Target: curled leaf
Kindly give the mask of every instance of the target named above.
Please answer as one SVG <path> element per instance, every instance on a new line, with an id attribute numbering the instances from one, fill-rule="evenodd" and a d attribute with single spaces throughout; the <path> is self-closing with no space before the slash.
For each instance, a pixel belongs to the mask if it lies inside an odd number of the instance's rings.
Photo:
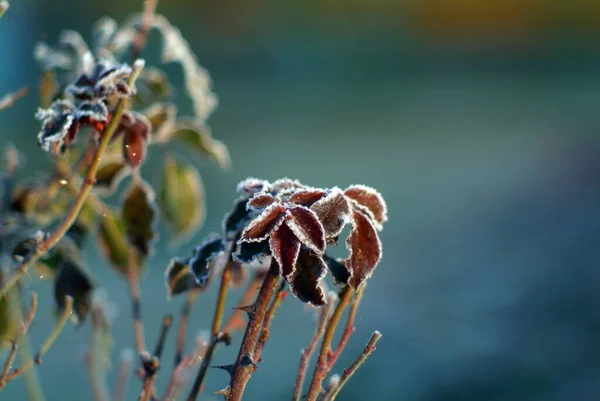
<path id="1" fill-rule="evenodd" d="M 382 250 L 380 241 L 376 229 L 369 216 L 359 211 L 354 211 L 353 216 L 351 233 L 347 239 L 346 244 L 349 251 L 349 257 L 346 262 L 350 274 L 349 283 L 355 289 L 359 287 L 364 281 L 370 277 L 381 258 Z"/>
<path id="2" fill-rule="evenodd" d="M 244 194 L 250 196 L 261 192 L 270 190 L 270 185 L 267 181 L 259 179 L 253 178 L 247 178 L 239 183 L 237 186 L 237 193 Z"/>
<path id="3" fill-rule="evenodd" d="M 223 230 L 228 240 L 234 240 L 236 236 L 240 234 L 245 225 L 251 217 L 252 213 L 248 210 L 247 205 L 248 200 L 244 197 L 237 199 L 234 203 L 233 210 L 226 215 L 223 222 Z"/>
<path id="4" fill-rule="evenodd" d="M 205 197 L 204 190 L 200 175 L 195 167 L 190 164 L 184 163 L 172 157 L 166 157 L 158 186 L 158 204 L 162 215 L 169 227 L 176 235 L 177 239 L 188 237 L 203 225 L 205 217 Z"/>
<path id="5" fill-rule="evenodd" d="M 169 299 L 174 295 L 184 293 L 198 286 L 197 285 L 195 278 L 190 269 L 190 258 L 173 258 L 171 261 L 165 272 L 165 279 L 167 290 L 167 298 Z"/>
<path id="6" fill-rule="evenodd" d="M 131 173 L 130 167 L 123 162 L 123 158 L 119 156 L 116 157 L 111 155 L 103 159 L 96 175 L 96 182 L 93 189 L 101 195 L 106 196 L 112 195 L 116 190 L 120 182 Z"/>
<path id="7" fill-rule="evenodd" d="M 319 189 L 308 189 L 304 190 L 300 190 L 292 194 L 289 198 L 289 202 L 290 202 L 307 207 L 311 207 L 314 203 L 318 201 L 325 196 L 326 193 L 325 190 Z"/>
<path id="8" fill-rule="evenodd" d="M 83 322 L 91 307 L 91 293 L 94 287 L 93 283 L 80 265 L 72 259 L 64 259 L 59 267 L 59 270 L 55 279 L 54 288 L 54 292 L 55 300 L 60 312 L 64 308 L 65 298 L 68 295 L 73 297 L 74 302 L 73 307 L 79 322 Z"/>
<path id="9" fill-rule="evenodd" d="M 327 195 L 312 205 L 311 208 L 316 214 L 323 226 L 326 238 L 331 239 L 338 237 L 347 223 L 350 222 L 351 216 L 351 207 L 349 202 L 339 188 L 333 188 Z"/>
<path id="10" fill-rule="evenodd" d="M 123 135 L 123 159 L 128 165 L 134 168 L 138 167 L 143 161 L 146 155 L 146 149 L 151 130 L 151 125 L 147 118 L 140 113 L 127 111 L 129 112 L 124 113 L 120 121 L 115 135 Z"/>
<path id="11" fill-rule="evenodd" d="M 141 255 L 146 256 L 151 254 L 151 247 L 154 240 L 157 236 L 155 224 L 157 215 L 155 208 L 154 197 L 154 193 L 148 184 L 140 180 L 134 180 L 130 188 L 123 201 L 121 214 L 125 229 L 126 235 L 130 243 Z"/>
<path id="12" fill-rule="evenodd" d="M 333 278 L 335 284 L 340 285 L 346 285 L 350 277 L 350 274 L 345 264 L 341 261 L 327 255 L 324 255 L 323 258 Z"/>
<path id="13" fill-rule="evenodd" d="M 291 229 L 285 224 L 283 224 L 270 236 L 269 241 L 270 248 L 273 256 L 279 265 L 281 275 L 286 278 L 293 274 L 300 249 L 301 245 L 299 240 Z"/>
<path id="14" fill-rule="evenodd" d="M 270 194 L 266 193 L 257 194 L 248 201 L 247 206 L 248 208 L 257 209 L 262 209 L 270 205 L 276 201 L 275 197 Z"/>
<path id="15" fill-rule="evenodd" d="M 323 253 L 325 248 L 325 239 L 323 227 L 316 214 L 311 210 L 302 206 L 296 206 L 288 209 L 286 217 L 286 223 L 298 238 L 300 242 L 316 252 Z"/>
<path id="16" fill-rule="evenodd" d="M 127 64 L 114 64 L 110 61 L 105 59 L 103 60 L 97 60 L 91 71 L 82 73 L 73 84 L 68 86 L 66 90 L 80 100 L 103 99 L 111 95 L 116 95 L 120 97 L 129 97 L 132 91 L 127 82 L 132 70 Z"/>
<path id="17" fill-rule="evenodd" d="M 36 114 L 36 118 L 42 121 L 42 128 L 38 135 L 38 142 L 42 149 L 48 152 L 56 153 L 60 153 L 64 152 L 75 138 L 78 130 L 78 123 L 76 122 L 74 113 L 75 111 L 73 104 L 67 101 L 61 100 L 53 103 L 50 108 L 44 110 L 40 109 Z"/>
<path id="18" fill-rule="evenodd" d="M 347 197 L 355 201 L 360 205 L 366 207 L 371 215 L 378 230 L 381 230 L 382 226 L 381 226 L 387 219 L 387 206 L 381 194 L 374 189 L 363 185 L 354 185 L 347 188 L 344 193 Z"/>
<path id="19" fill-rule="evenodd" d="M 320 256 L 308 250 L 302 250 L 299 254 L 295 270 L 292 275 L 287 278 L 290 288 L 296 297 L 298 297 L 302 302 L 309 303 L 315 306 L 320 306 L 326 304 L 325 293 L 322 281 L 326 274 L 327 268 L 326 264 Z"/>
<path id="20" fill-rule="evenodd" d="M 280 204 L 274 204 L 266 209 L 247 226 L 244 230 L 241 237 L 243 241 L 250 242 L 259 242 L 265 239 L 279 227 L 284 222 L 286 208 Z"/>
<path id="21" fill-rule="evenodd" d="M 99 229 L 97 237 L 98 244 L 106 259 L 115 269 L 121 273 L 126 274 L 129 257 L 129 250 L 123 221 L 110 211 L 102 215 L 99 220 Z"/>
<path id="22" fill-rule="evenodd" d="M 195 121 L 179 121 L 173 129 L 170 138 L 181 143 L 187 148 L 195 151 L 207 157 L 216 163 L 221 168 L 225 170 L 229 168 L 231 163 L 229 154 L 227 148 L 224 143 L 213 138 L 207 125 L 199 123 Z"/>
<path id="23" fill-rule="evenodd" d="M 252 263 L 255 261 L 262 261 L 264 257 L 265 257 L 271 254 L 269 244 L 269 240 L 265 240 L 258 242 L 245 242 L 243 241 L 238 244 L 236 252 L 233 254 L 233 258 L 241 263 L 248 264 Z"/>
<path id="24" fill-rule="evenodd" d="M 225 251 L 226 243 L 224 238 L 220 237 L 211 237 L 193 250 L 190 260 L 190 267 L 198 285 L 204 286 L 210 275 L 210 262 L 217 256 Z"/>

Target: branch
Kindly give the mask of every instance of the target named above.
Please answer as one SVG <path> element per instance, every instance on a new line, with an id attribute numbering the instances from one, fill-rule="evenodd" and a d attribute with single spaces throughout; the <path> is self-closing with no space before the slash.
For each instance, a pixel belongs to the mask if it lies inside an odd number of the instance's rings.
<path id="1" fill-rule="evenodd" d="M 21 88 L 14 92 L 7 94 L 0 99 L 0 111 L 7 109 L 14 106 L 15 102 L 22 98 L 28 94 L 30 89 L 28 86 L 26 86 Z"/>
<path id="2" fill-rule="evenodd" d="M 103 133 L 94 158 L 89 168 L 78 194 L 64 218 L 52 234 L 38 246 L 34 254 L 19 265 L 4 284 L 0 290 L 0 298 L 4 297 L 9 289 L 16 284 L 21 277 L 27 273 L 29 268 L 35 264 L 45 253 L 58 244 L 58 243 L 64 236 L 75 222 L 90 193 L 93 186 L 96 180 L 96 174 L 98 170 L 102 156 L 105 152 L 113 135 L 117 128 L 124 111 L 127 103 L 127 99 L 120 99 L 117 105 L 113 116 Z M 128 80 L 128 84 L 132 88 L 144 65 L 143 60 L 138 60 L 134 63 L 133 70 Z"/>
<path id="3" fill-rule="evenodd" d="M 200 292 L 196 289 L 191 289 L 187 295 L 186 300 L 181 309 L 175 351 L 175 355 L 174 364 L 175 368 L 180 364 L 183 359 L 184 347 L 188 324 L 189 322 L 189 317 L 193 306 Z"/>
<path id="4" fill-rule="evenodd" d="M 246 290 L 238 303 L 238 307 L 235 308 L 229 319 L 223 328 L 223 332 L 230 334 L 235 331 L 243 329 L 246 325 L 246 321 L 244 318 L 245 313 L 242 307 L 250 304 L 254 298 L 255 294 L 262 284 L 263 278 L 256 275 L 250 282 Z"/>
<path id="5" fill-rule="evenodd" d="M 104 336 L 108 330 L 108 323 L 104 309 L 104 305 L 97 304 L 92 307 L 91 314 L 91 345 L 87 360 L 93 394 L 96 401 L 109 401 L 109 394 L 106 381 L 106 372 L 102 352 L 104 349 Z"/>
<path id="6" fill-rule="evenodd" d="M 341 389 L 358 369 L 375 350 L 375 346 L 382 336 L 379 331 L 375 331 L 372 335 L 368 343 L 363 351 L 356 360 L 349 368 L 344 370 L 344 373 L 341 379 L 339 384 L 337 386 L 324 401 L 334 401 L 336 397 Z"/>
<path id="7" fill-rule="evenodd" d="M 166 315 L 163 319 L 163 323 L 161 329 L 154 352 L 154 356 L 160 360 L 164 346 L 168 332 L 172 324 L 173 319 L 171 315 Z"/>
<path id="8" fill-rule="evenodd" d="M 134 338 L 136 351 L 140 354 L 146 351 L 146 348 L 144 334 L 144 329 L 141 312 L 141 299 L 139 283 L 139 275 L 138 256 L 133 248 L 130 248 L 127 269 L 127 279 L 131 297 L 132 317 L 134 328 Z"/>
<path id="9" fill-rule="evenodd" d="M 259 338 L 253 355 L 253 360 L 257 362 L 260 361 L 260 358 L 264 345 L 270 334 L 270 327 L 273 317 L 274 319 L 275 312 L 279 307 L 285 298 L 288 293 L 285 289 L 285 281 L 282 281 L 276 292 L 273 300 L 266 314 L 261 331 L 261 334 Z"/>
<path id="10" fill-rule="evenodd" d="M 360 302 L 362 298 L 363 291 L 366 285 L 366 282 L 357 290 L 354 299 L 352 300 L 345 328 L 336 348 L 329 356 L 327 360 L 327 372 L 329 372 L 345 348 L 351 335 L 355 329 L 354 325 L 356 313 Z"/>
<path id="11" fill-rule="evenodd" d="M 144 3 L 143 13 L 141 19 L 141 24 L 134 39 L 133 45 L 131 49 L 131 59 L 133 60 L 138 59 L 140 55 L 145 46 L 150 29 L 153 23 L 154 16 L 158 1 L 159 0 L 145 0 Z"/>

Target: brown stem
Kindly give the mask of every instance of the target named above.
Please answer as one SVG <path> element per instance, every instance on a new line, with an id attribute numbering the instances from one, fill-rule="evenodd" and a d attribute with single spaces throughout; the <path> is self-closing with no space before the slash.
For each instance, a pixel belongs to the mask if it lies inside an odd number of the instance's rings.
<path id="1" fill-rule="evenodd" d="M 330 356 L 329 356 L 327 361 L 328 371 L 332 368 L 339 357 L 345 348 L 351 335 L 355 329 L 354 324 L 357 310 L 363 294 L 364 288 L 367 284 L 363 284 L 356 292 L 355 296 L 351 303 L 350 309 L 344 331 L 339 341 L 337 346 Z"/>
<path id="2" fill-rule="evenodd" d="M 270 300 L 274 292 L 279 279 L 279 266 L 273 257 L 268 273 L 265 277 L 253 308 L 233 371 L 230 384 L 230 389 L 227 401 L 241 401 L 246 385 L 251 375 L 255 369 L 255 364 L 252 358 L 261 331 L 261 327 L 265 317 Z"/>
<path id="3" fill-rule="evenodd" d="M 379 331 L 375 331 L 372 335 L 368 343 L 363 351 L 356 360 L 349 368 L 344 370 L 344 373 L 341 379 L 339 384 L 337 386 L 324 401 L 334 401 L 336 397 L 341 389 L 347 382 L 357 370 L 375 350 L 375 346 L 382 336 Z"/>
<path id="4" fill-rule="evenodd" d="M 152 357 L 147 360 L 143 360 L 142 362 L 144 365 L 145 375 L 142 387 L 139 397 L 139 401 L 149 401 L 153 397 L 154 393 L 154 384 L 156 380 L 159 366 L 159 361 L 157 357 Z"/>
<path id="5" fill-rule="evenodd" d="M 110 122 L 103 133 L 95 155 L 95 157 L 89 168 L 78 194 L 64 218 L 52 234 L 44 241 L 39 245 L 33 255 L 22 262 L 5 282 L 0 290 L 0 298 L 4 297 L 9 289 L 16 284 L 21 277 L 27 273 L 29 268 L 35 264 L 47 251 L 57 245 L 75 222 L 90 193 L 93 186 L 96 180 L 96 174 L 100 165 L 100 161 L 108 146 L 111 139 L 119 124 L 127 103 L 127 99 L 120 99 L 116 106 L 114 114 Z M 128 84 L 132 88 L 144 65 L 143 61 L 139 60 L 134 63 L 134 68 L 128 80 Z"/>
<path id="6" fill-rule="evenodd" d="M 315 401 L 321 391 L 321 386 L 324 379 L 328 372 L 327 363 L 327 357 L 331 349 L 330 346 L 337 326 L 342 315 L 343 311 L 349 302 L 353 291 L 347 286 L 343 290 L 336 308 L 329 322 L 322 342 L 317 364 L 315 368 L 307 397 L 307 401 Z"/>
<path id="7" fill-rule="evenodd" d="M 300 399 L 303 386 L 309 363 L 313 353 L 320 339 L 323 335 L 334 305 L 334 301 L 330 301 L 328 304 L 320 309 L 319 319 L 317 328 L 309 344 L 306 349 L 302 350 L 300 363 L 292 398 L 293 401 L 299 401 Z"/>
<path id="8" fill-rule="evenodd" d="M 262 285 L 263 277 L 256 275 L 250 282 L 246 290 L 238 303 L 238 307 L 234 309 L 234 310 L 227 322 L 224 326 L 222 332 L 230 334 L 235 331 L 243 329 L 246 325 L 246 321 L 244 318 L 245 312 L 240 308 L 250 304 L 254 298 L 258 288 Z"/>
<path id="9" fill-rule="evenodd" d="M 202 357 L 206 352 L 208 345 L 205 341 L 199 342 L 198 340 L 196 346 L 191 354 L 184 357 L 179 364 L 174 370 L 172 374 L 166 390 L 162 398 L 162 401 L 171 401 L 175 400 L 180 389 L 185 381 L 183 377 L 184 375 L 184 371 L 196 365 L 202 358 Z"/>
<path id="10" fill-rule="evenodd" d="M 118 376 L 113 395 L 112 401 L 124 401 L 125 394 L 131 375 L 132 368 L 133 362 L 132 364 L 131 349 L 129 353 L 121 355 L 121 362 L 119 370 Z"/>
<path id="11" fill-rule="evenodd" d="M 186 337 L 190 314 L 194 304 L 200 292 L 194 289 L 187 294 L 186 300 L 181 309 L 176 344 L 175 352 L 174 365 L 176 367 L 180 364 L 183 359 L 185 341 Z"/>
<path id="12" fill-rule="evenodd" d="M 144 332 L 144 328 L 142 319 L 141 304 L 141 295 L 139 284 L 139 274 L 138 257 L 135 250 L 132 247 L 129 251 L 129 255 L 127 269 L 127 278 L 131 299 L 133 326 L 134 324 L 134 334 L 136 351 L 140 354 L 146 351 Z"/>
<path id="13" fill-rule="evenodd" d="M 141 20 L 141 25 L 139 28 L 135 37 L 133 45 L 131 49 L 131 59 L 133 60 L 138 59 L 142 51 L 145 46 L 150 29 L 153 22 L 153 17 L 157 6 L 158 0 L 145 0 L 143 12 Z"/>
<path id="14" fill-rule="evenodd" d="M 275 312 L 279 307 L 285 298 L 287 294 L 285 290 L 285 281 L 282 281 L 276 292 L 271 304 L 268 309 L 264 320 L 259 338 L 252 358 L 256 362 L 260 361 L 260 357 L 265 343 L 270 335 L 270 327 L 273 317 L 274 319 Z"/>
<path id="15" fill-rule="evenodd" d="M 171 315 L 168 315 L 163 318 L 163 322 L 157 343 L 154 352 L 154 356 L 160 360 L 164 347 L 164 346 L 168 332 L 172 324 L 173 319 Z"/>
<path id="16" fill-rule="evenodd" d="M 6 385 L 7 381 L 6 379 L 14 361 L 20 343 L 25 337 L 34 318 L 37 308 L 37 293 L 33 292 L 31 295 L 31 304 L 28 316 L 26 321 L 22 323 L 21 328 L 13 342 L 10 353 L 6 360 L 1 374 L 0 375 L 0 390 Z"/>

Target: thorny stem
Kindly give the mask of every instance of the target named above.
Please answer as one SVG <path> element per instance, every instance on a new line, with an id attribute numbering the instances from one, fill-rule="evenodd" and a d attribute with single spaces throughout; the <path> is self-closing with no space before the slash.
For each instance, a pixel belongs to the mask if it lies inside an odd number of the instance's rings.
<path id="1" fill-rule="evenodd" d="M 20 343 L 25 337 L 32 322 L 35 316 L 37 308 L 37 293 L 33 292 L 31 295 L 31 304 L 28 316 L 26 321 L 22 323 L 21 328 L 13 342 L 10 353 L 6 360 L 1 374 L 0 375 L 0 390 L 4 387 L 7 382 L 6 378 L 11 368 L 15 358 Z"/>
<path id="2" fill-rule="evenodd" d="M 326 329 L 316 365 L 307 397 L 307 401 L 315 401 L 321 391 L 321 386 L 324 379 L 328 372 L 327 359 L 329 353 L 332 340 L 337 326 L 342 315 L 343 311 L 349 302 L 353 291 L 350 287 L 345 287 L 342 291 L 339 301 Z"/>
<path id="3" fill-rule="evenodd" d="M 201 389 L 208 368 L 217 345 L 222 340 L 221 331 L 220 331 L 225 304 L 227 294 L 231 275 L 231 259 L 235 244 L 233 241 L 229 246 L 227 263 L 222 273 L 220 286 L 214 315 L 211 330 L 211 341 L 205 353 L 200 367 L 192 388 L 188 397 L 188 401 L 195 401 Z"/>
<path id="4" fill-rule="evenodd" d="M 42 358 L 52 345 L 58 336 L 60 334 L 72 312 L 73 302 L 73 298 L 66 295 L 64 308 L 61 314 L 58 322 L 55 328 L 43 344 L 39 351 L 34 358 L 20 367 L 13 369 L 6 377 L 6 381 L 9 382 L 30 369 L 35 365 L 38 365 L 42 363 Z"/>
<path id="5" fill-rule="evenodd" d="M 375 331 L 372 335 L 368 343 L 363 351 L 356 360 L 349 368 L 344 370 L 344 373 L 339 383 L 336 387 L 324 401 L 334 401 L 336 397 L 341 389 L 347 382 L 357 370 L 374 351 L 376 343 L 379 341 L 382 336 L 379 331 Z"/>
<path id="6" fill-rule="evenodd" d="M 223 328 L 223 332 L 231 334 L 233 331 L 240 330 L 244 328 L 246 324 L 244 317 L 245 312 L 239 308 L 250 304 L 252 301 L 258 288 L 260 288 L 263 278 L 257 274 L 249 283 L 247 288 L 238 304 L 238 307 L 234 309 L 234 310 L 227 322 Z"/>
<path id="7" fill-rule="evenodd" d="M 302 350 L 300 363 L 292 398 L 292 401 L 299 401 L 300 399 L 302 390 L 310 359 L 320 339 L 323 335 L 333 307 L 334 302 L 329 302 L 328 304 L 320 309 L 318 325 L 314 335 L 306 349 Z"/>
<path id="8" fill-rule="evenodd" d="M 127 268 L 127 279 L 131 297 L 132 317 L 134 326 L 135 350 L 140 354 L 146 350 L 144 335 L 144 330 L 141 313 L 141 299 L 139 283 L 139 274 L 138 257 L 134 249 L 130 247 Z"/>
<path id="9" fill-rule="evenodd" d="M 180 364 L 183 359 L 184 348 L 187 331 L 191 310 L 199 294 L 199 290 L 193 289 L 187 294 L 186 300 L 181 309 L 176 343 L 175 352 L 174 364 L 175 368 Z"/>
<path id="10" fill-rule="evenodd" d="M 279 267 L 275 259 L 273 258 L 268 272 L 265 277 L 252 311 L 240 349 L 231 378 L 229 394 L 227 398 L 228 401 L 241 401 L 246 385 L 255 367 L 252 357 L 261 331 L 261 327 L 265 317 L 270 300 L 274 292 L 279 279 Z"/>
<path id="11" fill-rule="evenodd" d="M 357 290 L 354 299 L 352 300 L 345 328 L 336 348 L 329 357 L 327 361 L 327 367 L 329 371 L 332 368 L 346 346 L 351 335 L 354 331 L 354 325 L 356 313 L 360 302 L 362 297 L 363 291 L 366 285 L 366 282 Z"/>
<path id="12" fill-rule="evenodd" d="M 100 165 L 101 159 L 108 146 L 110 141 L 118 126 L 125 109 L 127 103 L 127 99 L 120 99 L 117 105 L 113 116 L 103 133 L 94 158 L 87 172 L 78 194 L 64 218 L 52 234 L 38 246 L 34 254 L 19 265 L 8 279 L 0 290 L 0 298 L 4 297 L 9 289 L 14 286 L 23 275 L 27 274 L 29 268 L 35 264 L 45 253 L 58 244 L 58 243 L 64 236 L 75 222 L 91 191 L 96 179 L 96 174 Z M 139 60 L 134 63 L 133 70 L 128 80 L 128 84 L 132 88 L 144 65 L 143 60 Z"/>
<path id="13" fill-rule="evenodd" d="M 285 298 L 287 294 L 285 290 L 285 282 L 286 281 L 282 280 L 280 285 L 277 290 L 269 308 L 266 313 L 266 314 L 261 331 L 253 356 L 253 360 L 258 362 L 260 358 L 263 348 L 270 334 L 270 327 L 273 317 L 274 319 L 275 312 L 279 307 Z"/>

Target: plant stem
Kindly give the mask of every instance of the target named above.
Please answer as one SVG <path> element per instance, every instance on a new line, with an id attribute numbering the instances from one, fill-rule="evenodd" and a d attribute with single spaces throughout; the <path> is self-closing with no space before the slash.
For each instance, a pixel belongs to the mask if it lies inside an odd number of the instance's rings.
<path id="1" fill-rule="evenodd" d="M 322 342 L 317 364 L 315 368 L 307 397 L 307 401 L 315 401 L 321 391 L 321 386 L 324 379 L 328 372 L 327 363 L 327 357 L 330 350 L 331 343 L 337 326 L 340 320 L 343 311 L 349 302 L 352 294 L 352 289 L 346 286 L 343 290 L 336 308 L 329 322 Z"/>
<path id="2" fill-rule="evenodd" d="M 106 381 L 106 372 L 102 352 L 103 350 L 104 338 L 107 328 L 107 324 L 106 317 L 104 312 L 103 305 L 93 305 L 90 315 L 92 336 L 90 349 L 87 360 L 94 398 L 97 401 L 109 401 L 110 399 Z"/>
<path id="3" fill-rule="evenodd" d="M 334 302 L 329 302 L 328 304 L 320 309 L 320 313 L 318 325 L 314 335 L 306 349 L 302 350 L 300 363 L 297 376 L 292 398 L 293 401 L 299 401 L 300 399 L 303 386 L 309 363 L 312 355 L 320 339 L 323 335 L 325 328 L 330 317 Z"/>
<path id="4" fill-rule="evenodd" d="M 255 294 L 262 284 L 263 278 L 256 275 L 250 282 L 246 290 L 238 303 L 238 307 L 234 309 L 234 310 L 227 322 L 223 328 L 223 332 L 231 334 L 232 332 L 243 329 L 247 323 L 244 318 L 245 312 L 239 308 L 250 304 L 253 299 Z"/>
<path id="5" fill-rule="evenodd" d="M 132 365 L 133 365 L 131 356 L 132 352 L 128 352 L 128 349 L 127 353 L 122 353 L 121 358 L 121 362 L 118 375 L 117 381 L 114 390 L 112 401 L 124 401 L 125 394 L 131 375 Z"/>
<path id="6" fill-rule="evenodd" d="M 173 319 L 171 315 L 168 315 L 163 318 L 163 322 L 157 343 L 154 352 L 154 356 L 160 359 L 164 348 L 164 346 L 168 332 L 172 324 Z"/>
<path id="7" fill-rule="evenodd" d="M 258 362 L 260 358 L 264 345 L 270 334 L 270 327 L 273 317 L 274 319 L 275 312 L 279 307 L 285 298 L 288 293 L 284 291 L 285 289 L 285 281 L 282 281 L 276 292 L 273 300 L 266 313 L 266 314 L 261 331 L 253 356 L 253 360 Z"/>
<path id="8" fill-rule="evenodd" d="M 327 361 L 328 371 L 332 368 L 346 346 L 351 335 L 354 331 L 354 325 L 356 313 L 360 302 L 362 298 L 362 296 L 366 283 L 357 290 L 354 299 L 352 300 L 345 328 L 336 348 L 329 357 Z"/>
<path id="9" fill-rule="evenodd" d="M 363 351 L 356 360 L 349 368 L 344 370 L 344 373 L 338 385 L 324 401 L 334 401 L 336 397 L 341 389 L 347 382 L 357 370 L 374 351 L 376 343 L 379 341 L 382 336 L 379 331 L 375 331 L 372 335 L 368 343 Z"/>
<path id="10" fill-rule="evenodd" d="M 96 151 L 94 159 L 91 163 L 78 194 L 64 218 L 52 234 L 44 241 L 39 245 L 33 255 L 20 264 L 3 285 L 0 291 L 0 298 L 4 297 L 9 289 L 16 284 L 23 275 L 27 274 L 29 268 L 35 264 L 45 253 L 58 244 L 58 243 L 64 236 L 75 222 L 91 191 L 96 179 L 96 175 L 99 167 L 101 159 L 109 144 L 110 140 L 115 132 L 125 109 L 127 103 L 127 99 L 120 99 L 115 109 L 113 117 L 102 134 L 100 142 Z M 128 80 L 128 84 L 132 88 L 144 65 L 143 61 L 139 60 L 134 63 L 133 70 Z"/>
<path id="11" fill-rule="evenodd" d="M 230 390 L 227 401 L 241 401 L 246 385 L 255 367 L 252 357 L 261 331 L 261 327 L 265 317 L 270 300 L 274 292 L 279 279 L 279 267 L 275 259 L 273 258 L 268 272 L 264 279 L 263 283 L 256 300 L 251 314 L 235 365 L 231 379 Z"/>
<path id="12" fill-rule="evenodd" d="M 230 246 L 228 253 L 228 261 L 222 273 L 220 286 L 211 330 L 211 341 L 205 353 L 200 367 L 192 388 L 188 397 L 188 401 L 195 401 L 202 387 L 204 379 L 215 349 L 217 345 L 221 340 L 220 330 L 229 284 L 231 273 L 230 269 L 231 263 L 231 257 L 234 247 L 234 242 Z"/>
<path id="13" fill-rule="evenodd" d="M 153 22 L 153 17 L 157 6 L 158 0 L 145 0 L 144 3 L 143 13 L 141 19 L 141 25 L 139 28 L 135 37 L 133 45 L 131 49 L 131 59 L 133 60 L 137 59 L 140 55 L 146 43 L 147 37 Z"/>
<path id="14" fill-rule="evenodd" d="M 141 303 L 141 299 L 139 283 L 139 274 L 138 257 L 134 249 L 130 247 L 127 268 L 127 279 L 131 298 L 132 316 L 134 328 L 134 339 L 136 351 L 140 354 L 146 350 L 144 332 L 144 328 L 142 320 Z"/>
<path id="15" fill-rule="evenodd" d="M 182 306 L 180 313 L 180 317 L 175 350 L 174 367 L 177 367 L 181 362 L 183 358 L 185 341 L 186 337 L 190 314 L 193 306 L 199 294 L 199 290 L 191 289 L 187 295 L 186 301 Z"/>

